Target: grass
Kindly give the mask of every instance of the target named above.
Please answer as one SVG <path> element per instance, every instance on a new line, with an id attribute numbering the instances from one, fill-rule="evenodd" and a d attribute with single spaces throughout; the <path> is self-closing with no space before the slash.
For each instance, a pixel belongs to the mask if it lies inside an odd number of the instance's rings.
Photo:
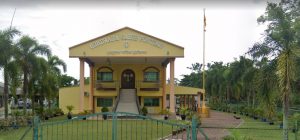
<path id="1" fill-rule="evenodd" d="M 61 139 L 66 140 L 71 139 L 69 140 L 78 139 L 104 139 L 102 140 L 112 139 L 113 134 L 112 125 L 112 120 L 72 120 L 70 121 L 66 120 L 66 116 L 59 116 L 61 117 L 51 118 L 50 120 L 43 122 L 44 124 L 42 128 L 42 137 L 44 140 Z M 158 139 L 170 135 L 172 131 L 178 129 L 177 127 L 161 123 L 156 121 L 146 120 L 125 120 L 119 119 L 121 120 L 117 120 L 117 126 L 115 131 L 117 139 L 150 139 L 148 140 L 154 139 Z M 20 139 L 25 132 L 28 127 L 26 127 L 8 131 L 0 132 L 0 140 L 9 140 Z M 33 131 L 31 129 L 25 139 L 31 140 Z M 41 131 L 39 131 L 39 135 L 41 136 Z M 184 137 L 183 135 L 178 137 Z"/>
<path id="2" fill-rule="evenodd" d="M 282 133 L 282 129 L 279 128 L 279 123 L 275 123 L 274 125 L 270 125 L 266 122 L 262 122 L 259 120 L 255 120 L 249 117 L 244 116 L 241 118 L 245 121 L 244 122 L 238 129 L 229 129 L 229 130 L 234 138 L 238 140 L 245 140 L 243 139 L 250 140 L 280 140 L 283 138 Z M 289 132 L 289 138 L 294 140 L 295 134 L 290 131 Z M 298 131 L 298 138 L 300 138 L 300 135 Z"/>

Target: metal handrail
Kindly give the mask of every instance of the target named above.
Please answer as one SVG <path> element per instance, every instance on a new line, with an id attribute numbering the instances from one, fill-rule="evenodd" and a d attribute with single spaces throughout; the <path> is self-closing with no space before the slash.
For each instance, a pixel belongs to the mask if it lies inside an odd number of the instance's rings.
<path id="1" fill-rule="evenodd" d="M 118 92 L 115 104 L 113 108 L 113 112 L 117 112 L 116 111 L 120 98 L 120 89 L 119 92 Z"/>
<path id="2" fill-rule="evenodd" d="M 136 93 L 135 99 L 136 97 L 136 103 L 138 110 L 139 114 L 141 114 L 141 109 L 139 101 L 137 94 Z"/>

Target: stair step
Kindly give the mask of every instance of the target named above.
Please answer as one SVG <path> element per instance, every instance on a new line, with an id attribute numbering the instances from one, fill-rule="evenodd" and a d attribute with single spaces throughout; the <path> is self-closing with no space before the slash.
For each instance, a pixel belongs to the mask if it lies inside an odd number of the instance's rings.
<path id="1" fill-rule="evenodd" d="M 138 114 L 138 109 L 136 103 L 136 89 L 121 89 L 120 92 L 120 97 L 118 105 L 116 111 L 119 112 L 128 112 Z"/>

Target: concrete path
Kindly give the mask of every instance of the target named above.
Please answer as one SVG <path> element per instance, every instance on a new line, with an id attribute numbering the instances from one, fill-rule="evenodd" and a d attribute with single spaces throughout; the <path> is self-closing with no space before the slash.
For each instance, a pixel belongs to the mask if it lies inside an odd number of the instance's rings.
<path id="1" fill-rule="evenodd" d="M 201 126 L 205 134 L 208 136 L 209 140 L 222 140 L 222 138 L 230 134 L 228 130 L 224 129 L 229 127 L 233 128 L 238 126 L 244 121 L 241 119 L 235 119 L 232 114 L 210 110 L 210 118 L 202 118 L 202 122 Z M 204 136 L 198 131 L 197 138 L 199 140 L 205 140 Z M 169 137 L 165 139 L 168 140 L 176 140 L 176 139 Z M 186 136 L 186 132 L 184 132 L 178 135 L 182 135 Z"/>

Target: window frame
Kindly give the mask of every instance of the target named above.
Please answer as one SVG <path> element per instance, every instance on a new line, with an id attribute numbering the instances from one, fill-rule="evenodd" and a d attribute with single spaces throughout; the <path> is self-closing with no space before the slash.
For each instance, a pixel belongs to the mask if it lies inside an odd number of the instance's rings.
<path id="1" fill-rule="evenodd" d="M 113 78 L 114 74 L 113 72 L 114 72 L 112 68 L 105 66 L 101 66 L 103 67 L 99 67 L 96 71 L 96 80 L 100 82 L 113 82 Z M 103 78 L 102 74 L 103 76 L 103 73 L 111 73 L 111 80 L 105 80 L 101 79 Z"/>
<path id="2" fill-rule="evenodd" d="M 97 71 L 97 76 L 97 81 L 104 82 L 112 82 L 113 80 L 113 72 L 108 72 L 104 71 L 106 72 L 102 71 Z M 107 73 L 111 74 L 111 80 L 104 80 L 103 77 L 104 77 L 103 74 L 109 74 Z M 100 73 L 100 76 L 98 76 L 99 75 Z M 98 79 L 99 78 L 101 79 Z"/>
<path id="3" fill-rule="evenodd" d="M 114 103 L 113 98 L 97 98 L 96 101 L 97 101 L 96 106 L 99 107 L 112 107 L 113 105 L 113 101 Z M 104 103 L 104 100 L 111 100 L 111 105 L 109 106 L 110 105 L 106 106 L 108 105 L 104 105 L 102 104 L 101 106 L 101 103 Z M 107 102 L 108 101 L 105 102 L 106 104 Z"/>
<path id="4" fill-rule="evenodd" d="M 145 68 L 143 71 L 143 81 L 146 82 L 159 82 L 160 78 L 160 72 L 158 68 L 152 66 Z M 148 74 L 149 73 L 155 73 L 156 77 L 156 79 L 154 80 L 149 80 L 146 78 Z"/>
<path id="5" fill-rule="evenodd" d="M 160 98 L 156 98 L 155 97 L 151 98 L 144 98 L 143 106 L 144 105 L 146 107 L 160 107 Z M 150 104 L 145 104 L 146 102 L 146 100 L 152 100 Z M 158 101 L 153 101 L 156 100 Z"/>

